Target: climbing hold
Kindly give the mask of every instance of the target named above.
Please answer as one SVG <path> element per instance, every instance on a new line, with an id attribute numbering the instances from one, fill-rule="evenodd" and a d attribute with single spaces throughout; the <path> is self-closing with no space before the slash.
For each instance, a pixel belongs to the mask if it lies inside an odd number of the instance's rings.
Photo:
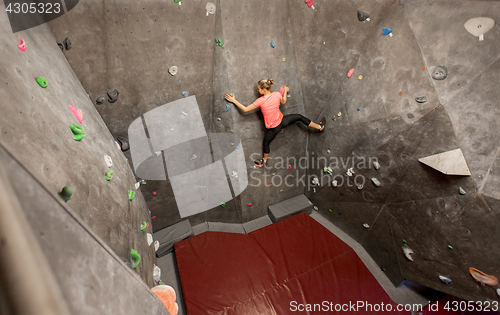
<path id="1" fill-rule="evenodd" d="M 146 184 L 148 183 L 144 180 L 141 180 L 141 184 Z"/>
<path id="2" fill-rule="evenodd" d="M 154 265 L 153 272 L 153 278 L 156 283 L 158 283 L 161 279 L 160 280 L 161 276 L 161 270 L 158 266 Z"/>
<path id="3" fill-rule="evenodd" d="M 251 203 L 247 203 L 247 206 L 251 206 L 253 204 Z"/>
<path id="4" fill-rule="evenodd" d="M 439 66 L 435 68 L 431 75 L 433 79 L 438 80 L 443 80 L 447 77 L 448 73 L 448 71 L 446 67 L 444 66 Z"/>
<path id="5" fill-rule="evenodd" d="M 183 97 L 187 97 L 188 93 L 187 91 L 183 91 L 182 93 Z"/>
<path id="6" fill-rule="evenodd" d="M 237 172 L 235 171 L 233 171 L 231 176 L 237 178 L 238 176 Z"/>
<path id="7" fill-rule="evenodd" d="M 59 47 L 62 52 L 64 51 L 64 47 L 62 43 L 57 42 L 58 47 Z"/>
<path id="8" fill-rule="evenodd" d="M 318 207 L 316 206 L 315 206 L 312 208 L 316 211 L 318 211 Z"/>
<path id="9" fill-rule="evenodd" d="M 141 231 L 145 231 L 145 230 L 147 227 L 147 222 L 143 222 L 141 225 Z"/>
<path id="10" fill-rule="evenodd" d="M 326 166 L 328 167 L 324 167 L 323 171 L 326 173 L 330 174 L 331 176 L 333 172 L 331 168 L 332 167 Z"/>
<path id="11" fill-rule="evenodd" d="M 220 39 L 215 39 L 216 43 L 216 45 L 221 47 L 223 48 L 224 46 L 222 38 L 218 38 Z"/>
<path id="12" fill-rule="evenodd" d="M 315 185 L 319 185 L 319 179 L 316 177 L 315 176 L 312 180 L 312 184 Z"/>
<path id="13" fill-rule="evenodd" d="M 313 1 L 314 0 L 305 0 L 305 1 L 308 6 L 308 7 L 312 7 L 314 10 Z"/>
<path id="14" fill-rule="evenodd" d="M 419 96 L 421 97 L 416 97 L 415 100 L 416 102 L 421 103 L 426 103 L 428 101 L 426 97 L 427 96 Z"/>
<path id="15" fill-rule="evenodd" d="M 282 57 L 282 61 L 285 62 L 286 60 L 285 56 L 283 59 Z"/>
<path id="16" fill-rule="evenodd" d="M 36 80 L 36 81 L 39 85 L 40 87 L 45 88 L 48 86 L 48 82 L 47 81 L 44 77 L 38 77 Z"/>
<path id="17" fill-rule="evenodd" d="M 115 143 L 119 151 L 120 150 L 121 152 L 121 148 L 118 142 L 116 140 Z"/>
<path id="18" fill-rule="evenodd" d="M 465 195 L 466 194 L 465 190 L 463 190 L 460 186 L 459 188 L 459 192 L 461 195 Z"/>
<path id="19" fill-rule="evenodd" d="M 138 182 L 134 184 L 135 191 L 136 190 L 140 188 L 140 186 L 141 182 Z"/>
<path id="20" fill-rule="evenodd" d="M 413 250 L 406 244 L 405 243 L 402 247 L 404 255 L 405 255 L 407 259 L 413 262 L 413 257 L 412 259 L 411 254 L 413 254 Z"/>
<path id="21" fill-rule="evenodd" d="M 19 42 L 18 46 L 17 46 L 20 50 L 25 51 L 27 47 L 26 42 L 21 38 L 19 38 Z"/>
<path id="22" fill-rule="evenodd" d="M 229 104 L 226 104 L 226 112 L 230 110 L 231 109 Z"/>
<path id="23" fill-rule="evenodd" d="M 369 224 L 365 223 L 363 225 L 364 228 L 368 229 L 370 227 Z"/>
<path id="24" fill-rule="evenodd" d="M 221 118 L 217 118 L 218 121 L 221 121 Z"/>
<path id="25" fill-rule="evenodd" d="M 358 108 L 357 107 L 357 111 L 360 111 L 362 109 Z"/>
<path id="26" fill-rule="evenodd" d="M 500 296 L 500 288 L 496 290 L 497 295 Z"/>
<path id="27" fill-rule="evenodd" d="M 452 249 L 454 248 L 450 245 L 448 245 L 449 250 L 450 249 Z"/>
<path id="28" fill-rule="evenodd" d="M 486 285 L 493 286 L 497 285 L 499 280 L 495 277 L 491 275 L 489 275 L 475 268 L 469 267 L 469 272 L 474 279 L 479 283 L 484 286 Z"/>
<path id="29" fill-rule="evenodd" d="M 58 192 L 59 196 L 66 202 L 70 200 L 72 198 L 73 190 L 70 186 L 64 186 L 60 192 Z"/>
<path id="30" fill-rule="evenodd" d="M 96 103 L 96 104 L 100 105 L 100 104 L 104 103 L 105 99 L 103 96 L 99 96 L 98 98 L 97 96 Z"/>
<path id="31" fill-rule="evenodd" d="M 332 186 L 335 187 L 337 187 L 338 182 L 336 181 L 338 180 L 333 180 L 332 182 Z"/>
<path id="32" fill-rule="evenodd" d="M 362 185 L 357 185 L 358 190 L 362 190 L 364 186 Z"/>
<path id="33" fill-rule="evenodd" d="M 76 110 L 72 105 L 68 105 L 69 108 L 77 119 L 80 124 L 82 123 L 83 119 L 83 114 L 82 110 Z"/>
<path id="34" fill-rule="evenodd" d="M 347 77 L 350 78 L 351 78 L 351 77 L 353 74 L 355 70 L 353 67 L 347 74 Z"/>
<path id="35" fill-rule="evenodd" d="M 71 125 L 73 126 L 69 126 L 74 135 L 74 136 L 73 140 L 78 141 L 82 140 L 85 136 L 83 127 L 80 126 L 76 124 Z"/>
<path id="36" fill-rule="evenodd" d="M 292 166 L 290 165 L 288 165 L 289 169 L 292 169 Z"/>
<path id="37" fill-rule="evenodd" d="M 129 143 L 127 139 L 119 136 L 118 138 L 117 136 L 117 140 L 121 149 L 121 151 L 126 151 L 130 149 Z"/>
<path id="38" fill-rule="evenodd" d="M 107 155 L 104 155 L 104 159 L 105 163 L 106 164 L 108 168 L 112 166 L 113 164 L 111 157 Z"/>
<path id="39" fill-rule="evenodd" d="M 153 196 L 157 195 L 157 194 L 154 190 L 152 193 Z"/>
<path id="40" fill-rule="evenodd" d="M 352 175 L 356 172 L 354 172 L 353 168 L 349 168 L 346 173 L 347 176 L 352 177 Z"/>
<path id="41" fill-rule="evenodd" d="M 444 277 L 446 276 L 439 275 L 439 279 L 443 282 L 447 284 L 451 284 L 452 280 L 448 277 Z"/>
<path id="42" fill-rule="evenodd" d="M 336 115 L 339 117 L 343 114 L 340 112 Z"/>
<path id="43" fill-rule="evenodd" d="M 329 154 L 331 152 L 330 149 L 328 149 L 325 151 Z"/>
<path id="44" fill-rule="evenodd" d="M 375 178 L 373 178 L 371 179 L 374 185 L 378 187 L 380 186 L 380 182 Z"/>
<path id="45" fill-rule="evenodd" d="M 156 216 L 152 216 L 151 220 L 152 218 L 152 220 L 156 219 Z"/>
<path id="46" fill-rule="evenodd" d="M 403 243 L 407 243 L 407 242 L 404 238 L 403 241 L 402 239 Z"/>
<path id="47" fill-rule="evenodd" d="M 225 203 L 221 203 L 220 205 L 223 209 L 226 205 Z"/>
<path id="48" fill-rule="evenodd" d="M 316 193 L 316 188 L 313 188 L 313 193 Z"/>
<path id="49" fill-rule="evenodd" d="M 66 49 L 67 50 L 71 49 L 72 45 L 71 47 L 71 42 L 69 38 L 65 38 L 63 41 L 64 46 Z"/>
<path id="50" fill-rule="evenodd" d="M 174 3 L 180 3 L 182 1 L 180 0 L 174 0 Z"/>
<path id="51" fill-rule="evenodd" d="M 107 92 L 108 98 L 108 102 L 113 103 L 115 103 L 116 102 L 118 98 L 119 93 L 115 88 L 115 90 L 111 92 Z"/>
<path id="52" fill-rule="evenodd" d="M 380 167 L 380 165 L 376 160 L 373 164 L 374 167 L 377 171 Z"/>
<path id="53" fill-rule="evenodd" d="M 135 269 L 139 264 L 141 260 L 141 257 L 135 249 L 131 249 L 131 253 L 130 256 L 133 263 L 133 269 Z"/>
<path id="54" fill-rule="evenodd" d="M 216 11 L 216 7 L 214 3 L 208 2 L 206 6 L 206 9 L 207 13 L 212 14 L 214 14 Z"/>
<path id="55" fill-rule="evenodd" d="M 329 212 L 333 212 L 332 209 L 329 209 Z"/>
<path id="56" fill-rule="evenodd" d="M 178 71 L 178 67 L 176 66 L 171 66 L 168 71 L 169 71 L 169 73 L 173 76 L 175 76 L 176 75 Z"/>
<path id="57" fill-rule="evenodd" d="M 362 80 L 363 76 L 361 75 L 359 75 L 358 78 L 358 80 Z"/>
<path id="58" fill-rule="evenodd" d="M 272 184 L 270 184 L 269 187 L 272 187 Z"/>
<path id="59" fill-rule="evenodd" d="M 273 48 L 275 48 L 275 44 L 272 40 L 270 43 L 270 46 Z"/>
<path id="60" fill-rule="evenodd" d="M 128 191 L 129 201 L 131 201 L 135 196 L 135 191 L 131 190 Z"/>
<path id="61" fill-rule="evenodd" d="M 162 151 L 156 151 L 155 154 L 157 156 L 161 155 Z"/>
<path id="62" fill-rule="evenodd" d="M 159 249 L 159 245 L 160 245 L 158 240 L 157 239 L 154 243 L 155 252 Z"/>
<path id="63" fill-rule="evenodd" d="M 183 110 L 182 113 L 184 116 L 187 116 L 187 112 L 186 114 Z"/>
<path id="64" fill-rule="evenodd" d="M 359 21 L 363 21 L 368 20 L 369 22 L 369 14 L 366 13 L 362 11 L 358 11 L 357 14 L 357 16 Z"/>
<path id="65" fill-rule="evenodd" d="M 399 95 L 401 96 L 403 93 L 401 91 Z"/>
<path id="66" fill-rule="evenodd" d="M 113 176 L 113 172 L 112 170 L 108 170 L 105 176 L 106 181 L 110 181 L 111 180 Z"/>
<path id="67" fill-rule="evenodd" d="M 234 130 L 230 130 L 232 134 L 233 132 L 234 134 Z"/>
<path id="68" fill-rule="evenodd" d="M 240 142 L 236 147 L 236 149 L 239 149 L 241 145 Z"/>
<path id="69" fill-rule="evenodd" d="M 197 157 L 196 153 L 195 155 L 194 153 L 190 159 L 191 160 L 195 160 Z"/>
<path id="70" fill-rule="evenodd" d="M 153 236 L 149 233 L 147 233 L 147 238 L 148 246 L 150 246 L 153 242 Z"/>
<path id="71" fill-rule="evenodd" d="M 493 19 L 485 17 L 475 17 L 477 18 L 472 18 L 467 21 L 464 25 L 465 29 L 471 34 L 474 36 L 478 36 L 480 41 L 485 39 L 484 38 L 484 34 L 494 27 L 495 23 Z"/>
<path id="72" fill-rule="evenodd" d="M 385 35 L 388 35 L 392 33 L 392 29 L 390 28 L 383 28 L 382 32 L 384 36 Z"/>

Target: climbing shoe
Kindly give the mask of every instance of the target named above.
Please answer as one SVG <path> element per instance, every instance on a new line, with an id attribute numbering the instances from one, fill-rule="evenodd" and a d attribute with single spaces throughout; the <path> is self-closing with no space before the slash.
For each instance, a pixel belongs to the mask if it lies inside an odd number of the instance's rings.
<path id="1" fill-rule="evenodd" d="M 255 167 L 258 168 L 260 168 L 266 165 L 267 165 L 267 161 L 264 161 L 264 159 L 259 159 L 261 160 L 257 160 L 253 163 L 255 163 Z"/>
<path id="2" fill-rule="evenodd" d="M 322 117 L 319 123 L 319 124 L 321 128 L 320 127 L 319 131 L 323 131 L 325 129 L 326 123 L 326 118 L 324 117 Z"/>

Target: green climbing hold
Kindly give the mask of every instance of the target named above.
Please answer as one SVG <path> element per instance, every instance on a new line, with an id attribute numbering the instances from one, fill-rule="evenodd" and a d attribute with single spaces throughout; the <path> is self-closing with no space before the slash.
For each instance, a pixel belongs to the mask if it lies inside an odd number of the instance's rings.
<path id="1" fill-rule="evenodd" d="M 72 126 L 69 126 L 74 135 L 74 136 L 73 140 L 78 141 L 82 140 L 85 136 L 83 127 L 82 127 L 77 124 L 73 124 Z"/>
<path id="2" fill-rule="evenodd" d="M 234 130 L 231 130 L 231 133 L 234 133 Z"/>
<path id="3" fill-rule="evenodd" d="M 220 39 L 215 39 L 216 43 L 216 45 L 221 47 L 224 48 L 224 46 L 222 38 L 218 38 Z"/>
<path id="4" fill-rule="evenodd" d="M 72 198 L 73 190 L 71 187 L 67 186 L 64 186 L 61 191 L 58 193 L 61 198 L 66 202 L 70 200 Z"/>
<path id="5" fill-rule="evenodd" d="M 330 212 L 333 212 L 332 209 L 329 209 Z"/>
<path id="6" fill-rule="evenodd" d="M 465 190 L 463 190 L 460 186 L 459 188 L 459 192 L 461 195 L 465 195 L 466 194 Z"/>
<path id="7" fill-rule="evenodd" d="M 160 279 L 159 284 L 160 285 L 165 285 L 165 283 L 163 283 Z"/>
<path id="8" fill-rule="evenodd" d="M 141 226 L 141 231 L 143 231 L 144 232 L 147 227 L 147 222 L 143 222 Z"/>
<path id="9" fill-rule="evenodd" d="M 129 198 L 130 202 L 135 196 L 135 191 L 131 190 L 128 191 Z"/>
<path id="10" fill-rule="evenodd" d="M 40 87 L 45 88 L 48 86 L 47 80 L 43 77 L 38 77 L 36 80 L 36 81 L 39 85 Z"/>
<path id="11" fill-rule="evenodd" d="M 113 176 L 113 172 L 112 170 L 108 170 L 108 171 L 105 176 L 105 178 L 108 182 L 109 181 L 111 180 Z"/>
<path id="12" fill-rule="evenodd" d="M 224 203 L 219 204 L 222 205 L 220 206 L 224 208 L 226 204 Z"/>
<path id="13" fill-rule="evenodd" d="M 131 253 L 130 256 L 133 263 L 133 269 L 135 269 L 139 264 L 141 260 L 141 257 L 135 249 L 131 249 Z"/>
<path id="14" fill-rule="evenodd" d="M 403 241 L 402 239 L 403 243 L 407 243 L 407 242 L 404 238 Z"/>
<path id="15" fill-rule="evenodd" d="M 450 249 L 452 249 L 454 248 L 450 245 L 448 245 L 449 250 Z"/>

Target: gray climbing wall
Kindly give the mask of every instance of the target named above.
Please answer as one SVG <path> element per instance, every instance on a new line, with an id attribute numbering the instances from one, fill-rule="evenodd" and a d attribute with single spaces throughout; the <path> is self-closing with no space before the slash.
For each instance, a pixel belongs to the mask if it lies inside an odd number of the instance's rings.
<path id="1" fill-rule="evenodd" d="M 500 235 L 497 228 L 500 217 L 498 210 L 500 189 L 495 178 L 500 128 L 497 122 L 500 113 L 494 105 L 500 96 L 498 91 L 499 33 L 498 25 L 485 35 L 485 41 L 481 42 L 466 31 L 463 25 L 470 17 L 489 16 L 499 21 L 500 2 L 462 1 L 459 7 L 449 1 L 394 1 L 372 9 L 368 3 L 354 7 L 344 1 L 327 9 L 336 12 L 347 11 L 332 22 L 338 25 L 325 41 L 334 41 L 345 50 L 352 49 L 334 60 L 346 61 L 343 66 L 332 70 L 338 78 L 320 110 L 311 102 L 306 102 L 306 110 L 328 118 L 328 126 L 324 135 L 310 134 L 308 150 L 322 162 L 309 168 L 308 175 L 324 177 L 324 184 L 315 192 L 310 190 L 305 193 L 319 208 L 320 213 L 360 242 L 396 285 L 406 279 L 458 296 L 472 300 L 497 299 L 494 289 L 475 284 L 467 269 L 472 266 L 492 275 L 499 275 L 499 246 L 495 241 Z M 473 176 L 447 176 L 418 162 L 419 158 L 451 150 L 461 148 Z M 430 75 L 437 65 L 445 65 L 449 71 L 448 78 L 442 81 L 433 80 Z M 407 260 L 402 252 L 403 238 L 413 250 L 414 263 Z M 372 14 L 371 22 L 359 22 L 356 17 L 357 8 Z M 327 177 L 322 168 L 325 160 L 332 166 L 333 176 Z M 439 280 L 438 275 L 450 277 L 453 282 L 448 286 Z M 381 35 L 384 27 L 393 28 L 393 37 Z M 427 95 L 428 103 L 416 103 L 415 97 Z M 382 167 L 376 171 L 369 159 L 377 159 Z M 347 182 L 346 170 L 353 166 L 355 173 Z M 354 30 L 361 37 L 357 43 L 350 38 Z M 382 185 L 378 188 L 370 181 L 375 176 Z M 329 182 L 336 176 L 339 186 L 334 188 Z M 349 80 L 346 75 L 350 68 L 355 68 L 354 74 Z M 338 30 L 347 32 L 345 38 L 338 38 Z M 459 186 L 466 191 L 466 195 L 459 195 Z M 306 30 L 298 29 L 299 34 L 306 36 Z M 361 191 L 355 184 L 365 183 Z M 305 74 L 302 81 L 310 81 Z"/>
<path id="2" fill-rule="evenodd" d="M 138 192 L 133 200 L 129 201 L 127 190 L 134 190 L 134 176 L 125 156 L 118 149 L 109 131 L 84 90 L 57 44 L 47 24 L 13 34 L 4 12 L 0 16 L 0 45 L 3 49 L 0 64 L 1 87 L 0 92 L 0 148 L 2 152 L 2 163 L 10 172 L 10 181 L 17 189 L 19 199 L 26 203 L 26 215 L 31 218 L 32 225 L 26 227 L 34 230 L 53 260 L 64 270 L 64 289 L 68 291 L 71 284 L 80 282 L 76 274 L 64 268 L 71 266 L 85 272 L 88 266 L 102 267 L 106 274 L 96 273 L 95 277 L 105 277 L 109 283 L 101 287 L 96 283 L 94 289 L 109 290 L 112 282 L 117 280 L 116 285 L 121 287 L 118 277 L 130 277 L 129 272 L 138 274 L 132 282 L 142 287 L 153 286 L 153 265 L 156 260 L 153 246 L 148 246 L 145 232 L 152 232 L 151 226 L 141 233 L 141 222 L 152 222 L 142 194 Z M 83 112 L 84 140 L 74 141 L 69 125 L 79 123 L 68 107 L 70 104 Z M 71 200 L 52 209 L 51 205 L 60 199 L 57 193 L 67 184 L 75 190 Z M 138 268 L 128 272 L 124 264 L 131 266 L 130 251 L 134 247 L 143 258 Z M 113 160 L 114 177 L 109 182 L 104 179 L 108 169 L 103 156 L 108 154 Z M 34 80 L 42 75 L 48 82 L 47 88 L 41 88 Z M 17 48 L 19 36 L 26 41 L 28 49 L 24 52 Z M 112 265 L 101 266 L 99 258 L 101 254 L 113 261 Z M 72 231 L 80 235 L 74 244 L 68 240 Z M 12 172 L 6 160 L 13 161 L 19 171 Z M 98 293 L 94 295 L 94 307 L 98 307 Z M 104 249 L 112 253 L 111 258 L 102 253 Z M 29 184 L 24 181 L 28 178 L 33 178 Z M 44 202 L 48 197 L 56 200 Z M 6 12 L 2 2 L 0 9 Z M 113 268 L 121 269 L 114 273 Z M 54 222 L 47 222 L 52 217 Z M 74 303 L 85 303 L 80 300 Z"/>
<path id="3" fill-rule="evenodd" d="M 58 40 L 71 36 L 74 49 L 63 52 L 92 100 L 116 88 L 120 91 L 118 102 L 95 105 L 113 136 L 126 136 L 130 124 L 140 116 L 160 106 L 182 98 L 183 91 L 196 96 L 206 133 L 234 133 L 242 140 L 249 179 L 248 188 L 223 208 L 217 207 L 189 218 L 193 225 L 206 221 L 234 223 L 245 222 L 266 214 L 267 206 L 305 192 L 325 216 L 364 245 L 396 285 L 406 278 L 448 293 L 475 300 L 495 297 L 493 290 L 477 286 L 466 272 L 469 266 L 499 276 L 497 232 L 500 191 L 498 183 L 498 99 L 500 31 L 498 24 L 486 34 L 482 42 L 465 31 L 463 24 L 471 17 L 488 16 L 500 22 L 499 1 L 436 0 L 432 1 L 382 0 L 378 1 L 316 0 L 314 11 L 302 1 L 281 0 L 272 2 L 224 0 L 216 2 L 217 14 L 205 16 L 205 1 L 184 1 L 180 6 L 172 1 L 90 1 L 79 4 L 69 13 L 51 22 L 50 26 Z M 287 127 L 271 144 L 271 168 L 254 170 L 252 159 L 260 157 L 264 126 L 260 112 L 243 114 L 232 105 L 230 112 L 225 112 L 224 93 L 234 92 L 238 100 L 246 105 L 256 100 L 256 81 L 263 78 L 275 79 L 274 91 L 286 83 L 290 88 L 290 97 L 283 109 L 284 114 L 301 113 L 316 121 L 325 115 L 328 125 L 324 133 L 316 133 L 298 125 Z M 153 180 L 140 187 L 155 218 L 153 229 L 158 230 L 181 220 L 170 180 Z M 472 173 L 471 177 L 446 176 L 418 162 L 418 158 L 461 148 Z M 310 176 L 320 176 L 324 160 L 333 165 L 333 175 L 343 175 L 348 167 L 355 167 L 355 176 L 338 188 L 328 187 L 328 177 L 315 193 L 308 186 Z M 429 76 L 438 65 L 445 65 L 450 72 L 447 79 L 437 82 Z M 402 238 L 415 250 L 415 262 L 406 261 L 401 250 Z M 371 21 L 359 22 L 356 16 L 357 9 L 370 13 Z M 454 284 L 446 285 L 436 278 L 441 274 L 451 277 Z M 351 185 L 353 179 L 365 180 L 362 191 Z M 178 75 L 172 77 L 167 70 L 172 64 L 179 67 Z M 370 158 L 376 158 L 382 166 L 377 172 L 370 164 Z M 381 35 L 385 26 L 394 29 L 394 37 Z M 426 95 L 427 103 L 415 103 L 415 97 Z M 369 180 L 377 177 L 382 186 L 376 188 Z M 224 48 L 215 45 L 215 38 L 223 38 Z M 356 70 L 350 80 L 345 76 L 353 66 Z M 457 194 L 460 186 L 468 192 L 465 196 Z"/>

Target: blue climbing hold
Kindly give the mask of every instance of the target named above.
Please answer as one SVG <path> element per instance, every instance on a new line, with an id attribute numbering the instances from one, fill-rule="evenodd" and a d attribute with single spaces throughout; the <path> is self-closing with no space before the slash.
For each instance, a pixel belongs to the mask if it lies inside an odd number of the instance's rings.
<path id="1" fill-rule="evenodd" d="M 390 35 L 388 34 L 392 33 L 392 29 L 390 28 L 383 28 L 382 33 L 383 31 L 383 35 Z"/>
<path id="2" fill-rule="evenodd" d="M 188 93 L 185 91 L 183 92 L 182 93 L 183 97 L 187 97 Z"/>
<path id="3" fill-rule="evenodd" d="M 236 147 L 236 149 L 239 149 L 241 145 L 240 142 Z"/>
<path id="4" fill-rule="evenodd" d="M 360 111 L 362 109 L 358 108 L 357 107 L 357 111 Z"/>
<path id="5" fill-rule="evenodd" d="M 230 110 L 231 109 L 229 104 L 226 104 L 226 112 Z"/>
<path id="6" fill-rule="evenodd" d="M 274 48 L 275 48 L 275 45 L 273 41 L 271 41 L 270 44 L 271 47 Z"/>

